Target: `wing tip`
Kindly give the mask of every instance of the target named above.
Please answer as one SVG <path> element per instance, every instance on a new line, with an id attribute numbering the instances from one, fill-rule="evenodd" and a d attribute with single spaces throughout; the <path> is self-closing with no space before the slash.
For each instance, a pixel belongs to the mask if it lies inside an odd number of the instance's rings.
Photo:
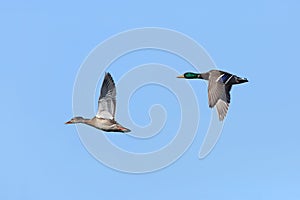
<path id="1" fill-rule="evenodd" d="M 112 80 L 112 77 L 110 73 L 111 72 L 105 72 L 105 77 L 110 77 Z"/>
<path id="2" fill-rule="evenodd" d="M 115 88 L 115 83 L 113 79 L 111 74 L 109 72 L 105 72 L 104 81 L 103 79 L 102 87 L 104 84 L 105 83 L 109 85 L 111 85 L 111 87 Z"/>
<path id="3" fill-rule="evenodd" d="M 227 114 L 229 107 L 229 103 L 228 103 L 224 101 L 219 99 L 216 104 L 217 111 L 220 122 L 221 120 L 222 122 L 225 118 Z"/>

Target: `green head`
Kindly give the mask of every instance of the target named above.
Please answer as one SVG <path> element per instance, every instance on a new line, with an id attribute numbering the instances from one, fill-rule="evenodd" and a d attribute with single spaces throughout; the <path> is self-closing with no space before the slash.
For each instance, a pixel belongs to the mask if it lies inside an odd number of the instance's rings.
<path id="1" fill-rule="evenodd" d="M 176 77 L 178 78 L 193 79 L 200 79 L 201 77 L 201 75 L 197 73 L 187 72 L 182 75 Z"/>

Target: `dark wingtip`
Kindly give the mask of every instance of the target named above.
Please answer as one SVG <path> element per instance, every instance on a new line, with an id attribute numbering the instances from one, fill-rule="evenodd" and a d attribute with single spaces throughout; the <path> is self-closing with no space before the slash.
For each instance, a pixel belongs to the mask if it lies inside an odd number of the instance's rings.
<path id="1" fill-rule="evenodd" d="M 105 76 L 103 82 L 103 83 L 108 82 L 109 84 L 109 82 L 113 83 L 113 86 L 115 84 L 113 79 L 110 73 L 109 72 L 105 72 Z"/>
<path id="2" fill-rule="evenodd" d="M 111 74 L 109 72 L 105 72 L 105 76 L 107 76 L 111 77 Z"/>

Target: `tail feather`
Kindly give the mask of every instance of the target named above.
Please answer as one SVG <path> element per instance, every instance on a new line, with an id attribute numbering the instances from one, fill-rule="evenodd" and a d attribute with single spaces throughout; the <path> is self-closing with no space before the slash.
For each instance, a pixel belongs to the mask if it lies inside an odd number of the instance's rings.
<path id="1" fill-rule="evenodd" d="M 118 130 L 119 131 L 124 133 L 131 132 L 131 130 L 122 126 L 123 125 L 118 124 L 117 126 Z"/>
<path id="2" fill-rule="evenodd" d="M 236 82 L 237 80 L 237 84 L 248 82 L 248 79 L 246 78 L 237 77 Z"/>

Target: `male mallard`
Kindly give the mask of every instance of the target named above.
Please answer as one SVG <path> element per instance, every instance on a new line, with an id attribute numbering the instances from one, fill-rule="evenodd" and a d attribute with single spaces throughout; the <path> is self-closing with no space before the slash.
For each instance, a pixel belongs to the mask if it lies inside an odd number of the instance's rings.
<path id="1" fill-rule="evenodd" d="M 232 85 L 236 84 L 240 84 L 249 81 L 245 78 L 241 78 L 235 75 L 231 74 L 230 73 L 218 70 L 210 70 L 209 72 L 203 73 L 196 73 L 188 72 L 183 75 L 177 77 L 177 78 L 194 79 L 204 79 L 209 81 L 208 88 L 209 107 L 211 108 L 215 106 L 216 106 L 218 113 L 220 122 L 221 121 L 225 118 L 229 106 L 230 100 L 230 92 Z"/>
<path id="2" fill-rule="evenodd" d="M 82 117 L 75 117 L 73 118 L 69 121 L 64 124 L 66 124 L 83 123 L 94 127 L 101 130 L 108 132 L 130 132 L 130 130 L 122 126 L 114 120 L 115 115 L 116 101 L 116 91 L 115 84 L 110 74 L 106 72 L 104 80 L 102 84 L 101 93 L 98 102 L 98 111 L 96 116 L 91 119 L 85 119 Z"/>

